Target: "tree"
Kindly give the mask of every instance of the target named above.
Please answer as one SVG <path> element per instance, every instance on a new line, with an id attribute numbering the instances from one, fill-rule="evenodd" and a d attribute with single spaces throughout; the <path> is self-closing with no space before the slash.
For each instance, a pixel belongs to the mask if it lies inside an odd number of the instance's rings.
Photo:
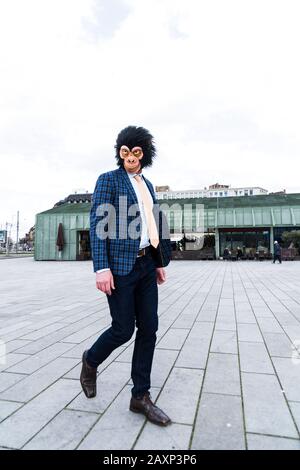
<path id="1" fill-rule="evenodd" d="M 292 242 L 294 246 L 298 251 L 299 254 L 300 250 L 300 230 L 293 230 L 291 231 L 286 231 L 282 233 L 282 239 L 285 245 L 289 246 Z"/>

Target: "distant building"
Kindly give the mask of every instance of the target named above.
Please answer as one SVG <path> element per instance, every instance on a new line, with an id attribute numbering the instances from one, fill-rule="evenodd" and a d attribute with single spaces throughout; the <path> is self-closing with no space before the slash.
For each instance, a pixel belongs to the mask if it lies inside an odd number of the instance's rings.
<path id="1" fill-rule="evenodd" d="M 168 220 L 173 244 L 184 242 L 183 247 L 185 251 L 194 250 L 191 245 L 196 246 L 198 236 L 202 237 L 204 231 L 206 245 L 199 252 L 199 256 L 204 256 L 208 259 L 218 258 L 223 255 L 225 248 L 234 252 L 238 247 L 242 249 L 244 258 L 253 259 L 258 253 L 263 252 L 268 256 L 272 255 L 275 239 L 281 244 L 283 232 L 300 230 L 300 194 L 259 194 L 252 197 L 244 197 L 246 188 L 242 188 L 244 194 L 230 197 L 208 197 L 198 198 L 194 196 L 189 196 L 192 200 L 187 201 L 186 197 L 179 197 L 175 200 L 160 201 Z M 91 203 L 82 197 L 88 198 L 91 194 L 69 195 L 63 202 L 58 203 L 53 208 L 36 215 L 35 238 L 35 260 L 82 260 L 91 259 L 91 251 L 89 233 Z M 63 223 L 64 238 L 65 242 L 61 259 L 56 244 L 56 239 L 59 223 Z M 203 221 L 204 225 L 198 228 L 198 205 L 203 206 Z M 191 209 L 184 213 L 185 204 L 191 204 Z M 231 190 L 240 192 L 239 188 L 228 188 L 221 191 Z M 257 189 L 253 187 L 248 189 Z"/>
<path id="2" fill-rule="evenodd" d="M 170 187 L 168 186 L 155 186 L 155 191 L 158 192 L 166 192 L 170 191 Z"/>
<path id="3" fill-rule="evenodd" d="M 259 187 L 244 187 L 232 188 L 228 185 L 223 185 L 216 183 L 206 188 L 198 190 L 197 189 L 185 190 L 170 190 L 169 186 L 167 186 L 168 190 L 158 190 L 157 188 L 164 188 L 164 186 L 156 187 L 156 190 L 157 199 L 184 199 L 197 198 L 230 197 L 250 196 L 265 195 L 269 193 L 266 189 Z"/>
<path id="4" fill-rule="evenodd" d="M 197 198 L 230 197 L 251 196 L 264 195 L 269 194 L 267 190 L 260 187 L 246 187 L 232 188 L 228 185 L 223 185 L 216 183 L 206 188 L 198 190 L 194 189 L 188 190 L 171 190 L 169 185 L 159 186 L 155 186 L 156 195 L 158 200 L 167 199 L 184 199 Z M 55 207 L 68 203 L 90 203 L 92 199 L 92 193 L 87 192 L 83 193 L 76 193 L 68 195 L 67 197 L 57 202 L 54 206 Z M 275 193 L 270 194 L 284 194 L 286 190 Z"/>
<path id="5" fill-rule="evenodd" d="M 55 207 L 68 203 L 90 203 L 92 198 L 92 193 L 87 192 L 85 193 L 75 193 L 68 196 L 62 200 L 58 201 L 54 206 Z"/>
<path id="6" fill-rule="evenodd" d="M 30 228 L 29 232 L 25 234 L 25 237 L 19 239 L 19 243 L 18 241 L 20 247 L 26 250 L 27 249 L 32 249 L 34 248 L 35 234 L 35 226 L 34 226 Z"/>
<path id="7" fill-rule="evenodd" d="M 0 230 L 0 247 L 4 247 L 3 248 L 6 246 L 7 236 L 7 230 Z"/>
<path id="8" fill-rule="evenodd" d="M 269 194 L 274 195 L 282 195 L 286 194 L 286 190 L 284 188 L 283 190 L 269 193 Z"/>

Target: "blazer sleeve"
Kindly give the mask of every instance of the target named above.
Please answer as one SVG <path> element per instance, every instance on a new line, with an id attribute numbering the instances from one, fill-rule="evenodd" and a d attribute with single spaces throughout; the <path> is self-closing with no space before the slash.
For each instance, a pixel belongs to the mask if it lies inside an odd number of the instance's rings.
<path id="1" fill-rule="evenodd" d="M 96 183 L 95 189 L 92 198 L 92 205 L 90 213 L 90 238 L 94 272 L 102 269 L 109 268 L 108 246 L 108 242 L 107 238 L 99 237 L 97 234 L 97 227 L 100 222 L 107 217 L 108 211 L 101 211 L 98 215 L 97 211 L 100 205 L 105 208 L 105 205 L 113 205 L 114 201 L 114 191 L 113 182 L 109 173 L 105 173 L 100 175 Z"/>

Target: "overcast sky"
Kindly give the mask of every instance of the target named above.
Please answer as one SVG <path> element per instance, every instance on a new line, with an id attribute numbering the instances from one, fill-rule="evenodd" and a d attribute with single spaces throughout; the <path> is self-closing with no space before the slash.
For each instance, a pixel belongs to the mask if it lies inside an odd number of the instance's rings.
<path id="1" fill-rule="evenodd" d="M 1 176 L 0 199 L 0 229 L 6 221 L 15 223 L 17 209 L 21 216 L 21 235 L 33 225 L 35 214 L 49 208 L 76 189 L 92 191 L 99 173 L 115 168 L 114 145 L 118 131 L 128 125 L 141 125 L 149 129 L 155 137 L 159 155 L 153 167 L 144 172 L 154 185 L 168 184 L 173 189 L 201 188 L 216 182 L 238 186 L 261 186 L 271 191 L 285 189 L 289 192 L 300 192 L 300 126 L 299 0 L 14 0 L 0 0 L 0 168 Z"/>

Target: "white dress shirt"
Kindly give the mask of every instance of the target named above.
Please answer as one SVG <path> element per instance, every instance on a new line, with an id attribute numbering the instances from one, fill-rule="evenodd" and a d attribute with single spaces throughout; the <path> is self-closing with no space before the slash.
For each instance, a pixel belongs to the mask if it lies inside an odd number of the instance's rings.
<path id="1" fill-rule="evenodd" d="M 132 174 L 127 172 L 128 177 L 132 185 L 137 197 L 140 214 L 141 218 L 142 226 L 141 237 L 139 249 L 145 248 L 145 247 L 150 245 L 148 231 L 147 223 L 144 210 L 142 198 L 138 187 L 138 183 L 134 177 L 137 173 L 132 173 Z M 153 206 L 153 201 L 152 196 L 143 178 L 142 179 L 142 183 L 145 187 L 149 195 L 152 202 L 152 208 Z M 109 270 L 109 268 L 104 268 L 96 272 L 99 273 Z M 139 173 L 139 176 L 142 176 L 142 173 Z"/>

